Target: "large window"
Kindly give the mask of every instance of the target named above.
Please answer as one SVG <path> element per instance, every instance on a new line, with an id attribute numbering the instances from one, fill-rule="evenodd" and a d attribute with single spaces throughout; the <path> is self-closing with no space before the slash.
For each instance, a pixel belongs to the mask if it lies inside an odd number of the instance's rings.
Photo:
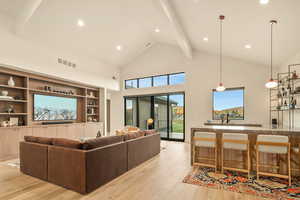
<path id="1" fill-rule="evenodd" d="M 125 89 L 138 88 L 158 87 L 170 85 L 174 85 L 181 84 L 185 83 L 185 73 L 183 72 L 180 73 L 170 74 L 154 76 L 148 77 L 125 80 Z"/>
<path id="2" fill-rule="evenodd" d="M 225 91 L 221 92 L 213 91 L 213 120 L 216 120 L 227 119 L 227 115 L 230 120 L 243 120 L 244 118 L 244 88 L 232 88 L 230 89 L 226 89 Z"/>
<path id="3" fill-rule="evenodd" d="M 141 78 L 143 79 L 138 79 L 139 83 L 138 87 L 141 88 L 153 87 L 152 86 L 152 79 L 150 78 Z"/>
<path id="4" fill-rule="evenodd" d="M 125 87 L 126 89 L 133 88 L 137 88 L 138 83 L 137 85 L 137 79 L 132 79 L 134 80 L 126 80 L 125 83 Z"/>
<path id="5" fill-rule="evenodd" d="M 162 75 L 164 76 L 159 76 L 153 77 L 153 86 L 156 87 L 160 86 L 164 86 L 168 85 L 168 76 L 166 75 Z"/>
<path id="6" fill-rule="evenodd" d="M 180 73 L 178 74 L 171 74 L 169 77 L 169 84 L 172 85 L 181 84 L 185 82 L 185 75 L 184 73 Z"/>

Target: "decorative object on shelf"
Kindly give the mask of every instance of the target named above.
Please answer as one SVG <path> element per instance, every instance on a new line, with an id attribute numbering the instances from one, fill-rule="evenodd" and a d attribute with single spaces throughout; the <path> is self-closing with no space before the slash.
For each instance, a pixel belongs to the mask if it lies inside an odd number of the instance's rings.
<path id="1" fill-rule="evenodd" d="M 1 127 L 6 127 L 10 124 L 9 123 L 8 121 L 1 121 L 1 125 L 0 123 Z"/>
<path id="2" fill-rule="evenodd" d="M 292 74 L 292 79 L 297 79 L 298 77 L 297 72 L 295 70 Z"/>
<path id="3" fill-rule="evenodd" d="M 25 126 L 25 120 L 23 118 L 19 118 L 18 125 L 19 126 Z"/>
<path id="4" fill-rule="evenodd" d="M 94 92 L 90 91 L 89 96 L 90 97 L 95 97 L 94 94 Z"/>
<path id="5" fill-rule="evenodd" d="M 294 93 L 300 93 L 300 87 L 296 87 Z"/>
<path id="6" fill-rule="evenodd" d="M 8 91 L 2 91 L 1 94 L 3 96 L 7 96 L 8 95 Z"/>
<path id="7" fill-rule="evenodd" d="M 14 97 L 15 100 L 24 100 L 22 97 L 17 95 L 17 96 Z"/>
<path id="8" fill-rule="evenodd" d="M 13 97 L 7 96 L 0 96 L 0 100 L 13 100 Z"/>
<path id="9" fill-rule="evenodd" d="M 14 81 L 12 76 L 11 76 L 8 81 L 8 86 L 13 87 L 15 86 L 15 81 Z"/>
<path id="10" fill-rule="evenodd" d="M 53 91 L 52 90 L 50 86 L 44 86 L 44 90 L 49 92 Z"/>
<path id="11" fill-rule="evenodd" d="M 274 88 L 278 86 L 278 82 L 277 81 L 273 79 L 273 25 L 278 23 L 277 22 L 276 20 L 272 20 L 270 21 L 271 27 L 271 49 L 270 70 L 271 68 L 270 73 L 271 73 L 270 75 L 270 79 L 265 85 L 268 89 Z"/>
<path id="12" fill-rule="evenodd" d="M 296 98 L 292 97 L 291 99 L 290 106 L 291 109 L 295 109 L 297 104 L 297 102 Z"/>
<path id="13" fill-rule="evenodd" d="M 19 124 L 19 118 L 14 117 L 10 117 L 9 122 L 9 126 L 18 126 Z"/>
<path id="14" fill-rule="evenodd" d="M 220 23 L 220 64 L 219 62 L 220 66 L 220 70 L 219 68 L 220 72 L 219 71 L 220 75 L 220 79 L 218 87 L 217 86 L 216 91 L 221 92 L 222 92 L 226 89 L 225 88 L 222 82 L 222 67 L 223 67 L 222 63 L 223 65 L 222 60 L 223 62 L 222 57 L 222 29 L 223 21 L 225 18 L 225 16 L 224 15 L 220 15 L 219 17 Z"/>
<path id="15" fill-rule="evenodd" d="M 97 133 L 96 138 L 98 138 L 102 137 L 102 135 L 100 129 Z"/>
<path id="16" fill-rule="evenodd" d="M 97 119 L 95 118 L 93 118 L 93 122 L 97 122 Z"/>
<path id="17" fill-rule="evenodd" d="M 272 127 L 273 129 L 278 128 L 278 122 L 276 118 L 273 118 L 272 121 Z"/>
<path id="18" fill-rule="evenodd" d="M 14 106 L 10 104 L 8 104 L 5 108 L 5 112 L 8 113 L 15 113 Z"/>
<path id="19" fill-rule="evenodd" d="M 93 118 L 92 117 L 88 117 L 87 120 L 88 122 L 92 122 L 93 120 Z"/>

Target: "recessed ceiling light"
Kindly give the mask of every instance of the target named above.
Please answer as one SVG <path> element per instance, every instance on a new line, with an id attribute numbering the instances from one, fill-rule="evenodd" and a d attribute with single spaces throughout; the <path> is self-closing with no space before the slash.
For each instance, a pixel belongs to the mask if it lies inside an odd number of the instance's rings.
<path id="1" fill-rule="evenodd" d="M 204 36 L 203 41 L 207 42 L 209 40 L 207 39 L 209 38 L 205 37 Z"/>
<path id="2" fill-rule="evenodd" d="M 154 32 L 155 31 L 157 33 L 161 32 L 160 31 L 160 29 L 159 28 L 155 28 Z"/>
<path id="3" fill-rule="evenodd" d="M 81 19 L 80 18 L 77 22 L 77 24 L 80 28 L 81 27 L 85 26 L 85 22 Z"/>
<path id="4" fill-rule="evenodd" d="M 248 44 L 246 45 L 245 46 L 246 49 L 251 49 L 253 47 L 249 44 Z"/>
<path id="5" fill-rule="evenodd" d="M 264 5 L 269 3 L 269 0 L 260 0 L 260 4 L 263 4 Z"/>
<path id="6" fill-rule="evenodd" d="M 124 48 L 120 45 L 119 45 L 115 47 L 117 48 L 116 49 L 119 51 L 120 51 Z"/>

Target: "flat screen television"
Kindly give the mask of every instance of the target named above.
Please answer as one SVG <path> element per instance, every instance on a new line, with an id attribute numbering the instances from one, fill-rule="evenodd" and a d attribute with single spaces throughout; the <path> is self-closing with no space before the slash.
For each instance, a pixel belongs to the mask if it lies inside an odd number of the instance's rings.
<path id="1" fill-rule="evenodd" d="M 76 120 L 77 118 L 77 99 L 75 98 L 62 97 L 52 96 L 42 95 L 38 94 L 34 94 L 34 115 L 33 120 L 36 121 L 49 121 Z"/>

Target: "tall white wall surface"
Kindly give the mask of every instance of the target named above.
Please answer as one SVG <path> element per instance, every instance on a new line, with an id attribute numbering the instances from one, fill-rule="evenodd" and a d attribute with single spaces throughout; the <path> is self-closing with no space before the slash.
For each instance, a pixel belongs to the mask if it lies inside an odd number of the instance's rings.
<path id="1" fill-rule="evenodd" d="M 174 92 L 185 91 L 186 100 L 186 141 L 188 142 L 190 138 L 190 128 L 201 126 L 207 120 L 212 119 L 212 89 L 216 87 L 218 83 L 219 74 L 218 67 L 218 58 L 219 57 L 195 51 L 192 59 L 186 59 L 177 47 L 168 45 L 157 44 L 150 49 L 144 54 L 126 66 L 121 71 L 121 92 L 114 92 L 111 94 L 112 106 L 111 127 L 112 125 L 112 131 L 124 127 L 124 102 L 123 97 L 130 95 L 153 94 L 169 92 Z M 245 120 L 242 122 L 253 123 L 259 123 L 265 125 L 269 123 L 268 104 L 269 99 L 268 91 L 264 86 L 269 77 L 268 68 L 265 66 L 250 63 L 227 57 L 224 60 L 224 83 L 226 87 L 245 87 Z M 124 80 L 134 78 L 171 73 L 186 72 L 186 83 L 182 85 L 164 87 L 160 87 L 144 89 L 136 89 L 124 90 Z"/>

